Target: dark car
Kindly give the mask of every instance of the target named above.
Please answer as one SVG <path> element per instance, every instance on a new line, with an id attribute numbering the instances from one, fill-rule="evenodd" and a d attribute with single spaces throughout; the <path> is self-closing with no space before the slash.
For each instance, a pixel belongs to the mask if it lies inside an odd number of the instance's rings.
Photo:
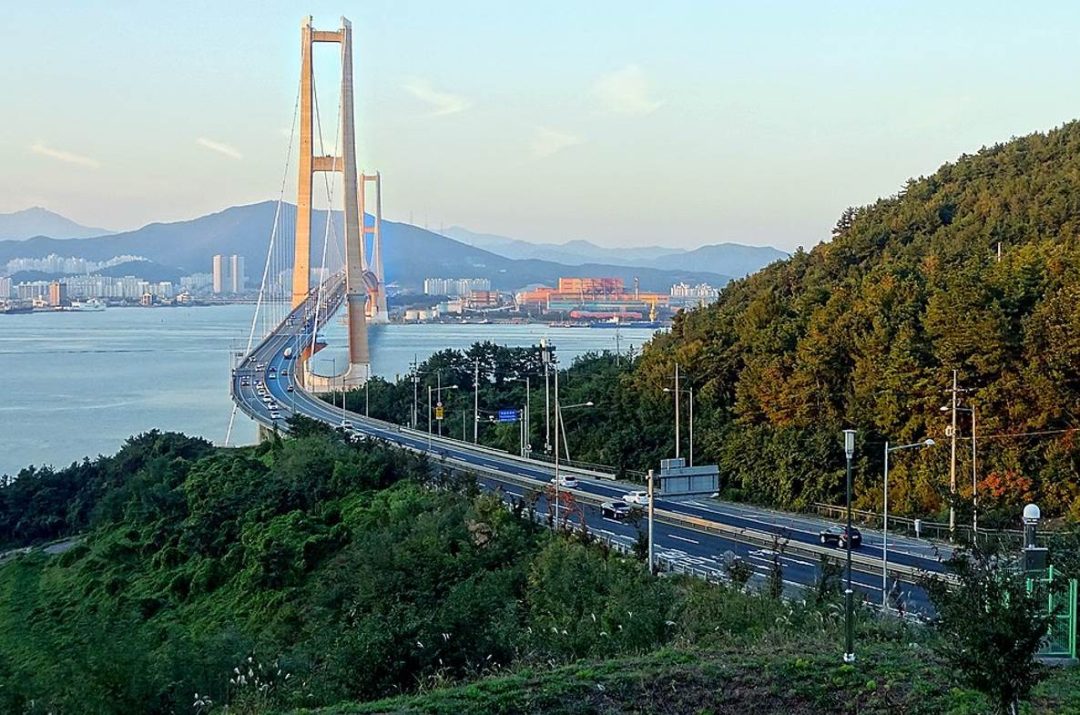
<path id="1" fill-rule="evenodd" d="M 628 504 L 615 502 L 605 502 L 601 504 L 601 510 L 603 518 L 608 518 L 620 520 L 625 518 L 630 514 L 631 508 Z"/>
<path id="2" fill-rule="evenodd" d="M 820 544 L 827 545 L 841 546 L 846 548 L 847 544 L 847 526 L 831 526 L 819 532 Z M 861 532 L 857 528 L 851 527 L 851 544 L 852 548 L 857 548 L 861 546 L 862 540 Z"/>

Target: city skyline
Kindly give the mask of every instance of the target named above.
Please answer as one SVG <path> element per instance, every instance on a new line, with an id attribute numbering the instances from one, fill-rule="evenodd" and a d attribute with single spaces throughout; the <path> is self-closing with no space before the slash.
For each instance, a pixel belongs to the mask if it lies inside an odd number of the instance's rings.
<path id="1" fill-rule="evenodd" d="M 943 162 L 1017 135 L 1049 129 L 1075 117 L 1080 95 L 1069 79 L 1080 57 L 1067 31 L 1080 20 L 1080 8 L 1053 2 L 1035 18 L 1023 7 L 990 7 L 972 2 L 873 9 L 838 2 L 774 9 L 684 4 L 682 13 L 640 3 L 506 7 L 474 2 L 454 6 L 377 2 L 348 10 L 357 32 L 357 107 L 359 164 L 387 177 L 386 217 L 432 227 L 456 225 L 536 242 L 586 239 L 605 246 L 654 244 L 683 247 L 728 241 L 790 249 L 823 241 L 842 209 L 896 193 L 908 178 L 931 173 Z M 9 7 L 0 58 L 17 70 L 7 89 L 17 107 L 0 145 L 0 162 L 21 169 L 0 174 L 0 212 L 41 205 L 88 225 L 125 231 L 153 221 L 174 221 L 277 196 L 300 61 L 294 48 L 302 13 L 286 2 L 144 8 L 127 5 L 94 8 L 54 1 L 49 34 L 15 31 L 40 24 L 38 7 Z M 343 7 L 316 1 L 309 6 L 318 23 L 335 27 Z M 333 51 L 316 55 L 318 73 L 332 78 Z M 331 80 L 320 92 L 326 115 L 337 105 Z M 70 107 L 79 107 L 80 122 L 70 122 Z"/>

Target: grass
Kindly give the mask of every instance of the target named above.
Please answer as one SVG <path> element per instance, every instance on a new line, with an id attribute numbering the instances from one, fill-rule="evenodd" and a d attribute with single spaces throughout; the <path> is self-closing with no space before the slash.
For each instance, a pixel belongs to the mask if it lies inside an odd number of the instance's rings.
<path id="1" fill-rule="evenodd" d="M 393 713 L 476 715 L 520 713 L 562 713 L 568 715 L 592 713 L 637 713 L 721 715 L 779 713 L 806 715 L 825 713 L 884 713 L 972 715 L 991 712 L 985 698 L 955 682 L 931 650 L 920 644 L 877 643 L 863 649 L 856 665 L 842 664 L 836 645 L 808 651 L 804 644 L 791 643 L 712 651 L 665 649 L 647 655 L 578 663 L 549 669 L 524 669 L 463 684 L 436 688 L 418 694 L 356 704 L 344 704 L 295 714 L 346 715 Z M 1031 715 L 1080 713 L 1080 673 L 1075 669 L 1052 669 L 1025 710 Z"/>

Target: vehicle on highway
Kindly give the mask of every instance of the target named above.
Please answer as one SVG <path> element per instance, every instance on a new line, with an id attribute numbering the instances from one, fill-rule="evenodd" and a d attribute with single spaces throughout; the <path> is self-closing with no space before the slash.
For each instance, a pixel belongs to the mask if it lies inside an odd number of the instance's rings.
<path id="1" fill-rule="evenodd" d="M 270 412 L 270 415 L 271 419 L 276 420 L 280 418 L 280 412 L 279 412 L 275 410 Z"/>
<path id="2" fill-rule="evenodd" d="M 347 420 L 342 420 L 339 426 L 340 427 L 344 429 L 351 429 L 353 426 L 351 422 L 351 421 Z"/>
<path id="3" fill-rule="evenodd" d="M 286 389 L 287 392 L 294 392 L 294 388 L 292 385 L 288 385 Z"/>
<path id="4" fill-rule="evenodd" d="M 623 496 L 623 501 L 629 504 L 647 505 L 649 500 L 647 491 L 631 491 Z"/>
<path id="5" fill-rule="evenodd" d="M 286 359 L 290 359 L 292 358 L 293 352 L 292 347 L 287 347 L 284 351 L 283 356 Z"/>
<path id="6" fill-rule="evenodd" d="M 558 479 L 552 478 L 550 484 L 556 484 L 556 480 L 559 487 L 576 488 L 579 484 L 577 479 L 571 476 L 559 476 Z"/>
<path id="7" fill-rule="evenodd" d="M 819 534 L 820 543 L 823 545 L 831 545 L 847 547 L 847 526 L 835 525 L 822 530 Z M 861 546 L 862 540 L 861 532 L 857 528 L 851 527 L 851 544 L 852 548 L 857 548 Z"/>
<path id="8" fill-rule="evenodd" d="M 630 515 L 631 508 L 628 504 L 616 502 L 605 502 L 601 504 L 601 512 L 603 517 L 619 520 L 624 519 Z"/>
<path id="9" fill-rule="evenodd" d="M 288 375 L 288 373 L 287 369 L 283 368 L 280 372 L 281 377 L 282 376 L 284 376 Z"/>

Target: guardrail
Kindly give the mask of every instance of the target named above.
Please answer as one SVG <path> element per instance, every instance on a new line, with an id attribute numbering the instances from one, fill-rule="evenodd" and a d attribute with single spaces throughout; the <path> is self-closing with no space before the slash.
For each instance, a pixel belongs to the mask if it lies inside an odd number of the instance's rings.
<path id="1" fill-rule="evenodd" d="M 779 540 L 785 554 L 804 556 L 817 560 L 823 555 L 836 560 L 838 555 L 835 549 L 802 542 L 797 542 L 766 532 L 731 525 L 661 509 L 654 509 L 654 518 L 656 522 L 684 528 L 763 548 L 772 548 Z M 542 490 L 549 486 L 547 482 L 485 468 L 446 456 L 442 461 L 464 471 L 496 478 L 501 481 L 536 490 Z M 852 569 L 861 573 L 880 575 L 882 562 L 880 558 L 875 558 L 852 552 Z M 572 494 L 577 501 L 596 507 L 609 499 L 571 488 L 562 488 L 559 490 Z M 902 564 L 890 563 L 889 570 L 904 575 L 912 582 L 926 574 L 925 570 Z M 937 574 L 951 580 L 952 576 Z"/>

